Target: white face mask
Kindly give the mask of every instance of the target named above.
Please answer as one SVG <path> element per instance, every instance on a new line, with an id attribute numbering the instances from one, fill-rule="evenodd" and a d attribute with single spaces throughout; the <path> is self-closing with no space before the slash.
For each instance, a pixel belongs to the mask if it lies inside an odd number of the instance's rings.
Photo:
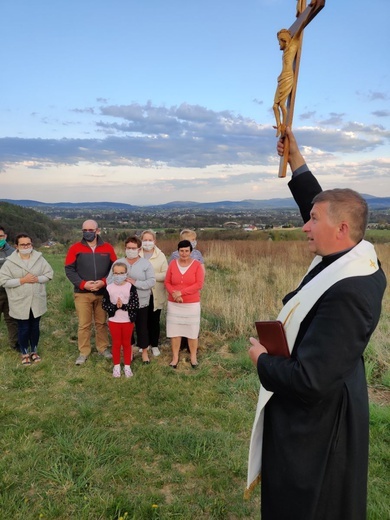
<path id="1" fill-rule="evenodd" d="M 142 241 L 142 248 L 146 251 L 152 251 L 154 248 L 154 243 L 153 241 L 145 240 L 146 241 Z"/>
<path id="2" fill-rule="evenodd" d="M 138 257 L 139 255 L 138 249 L 126 249 L 126 257 L 129 259 L 133 259 Z"/>
<path id="3" fill-rule="evenodd" d="M 124 283 L 122 282 L 125 282 L 127 277 L 127 273 L 118 273 L 120 274 L 114 273 L 113 276 L 113 281 L 116 285 L 120 285 Z"/>
<path id="4" fill-rule="evenodd" d="M 197 241 L 196 240 L 192 240 L 194 241 L 191 241 L 192 248 L 195 249 L 197 245 Z"/>
<path id="5" fill-rule="evenodd" d="M 32 253 L 33 249 L 33 247 L 28 247 L 30 248 L 23 248 L 22 250 L 22 248 L 18 250 L 19 252 L 19 254 L 24 255 L 28 255 Z"/>

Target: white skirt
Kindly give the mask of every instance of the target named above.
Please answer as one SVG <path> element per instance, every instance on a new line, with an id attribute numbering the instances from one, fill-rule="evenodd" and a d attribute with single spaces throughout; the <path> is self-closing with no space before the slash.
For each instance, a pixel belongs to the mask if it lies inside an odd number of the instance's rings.
<path id="1" fill-rule="evenodd" d="M 190 303 L 177 303 L 168 301 L 166 325 L 166 335 L 168 338 L 177 337 L 186 337 L 190 339 L 197 339 L 199 335 L 201 310 L 200 307 L 200 302 Z"/>

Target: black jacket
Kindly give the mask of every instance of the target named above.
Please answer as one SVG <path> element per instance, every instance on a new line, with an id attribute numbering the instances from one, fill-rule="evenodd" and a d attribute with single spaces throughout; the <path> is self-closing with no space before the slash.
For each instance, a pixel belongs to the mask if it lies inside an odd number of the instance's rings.
<path id="1" fill-rule="evenodd" d="M 380 268 L 372 275 L 344 279 L 336 283 L 322 295 L 302 322 L 290 359 L 261 355 L 258 361 L 258 373 L 263 386 L 274 393 L 265 409 L 264 426 L 262 480 L 262 520 L 364 520 L 366 516 L 368 453 L 368 399 L 363 357 L 363 353 L 380 317 L 382 297 L 386 286 L 386 277 Z M 312 197 L 322 189 L 310 172 L 305 172 L 288 183 L 305 219 L 309 219 Z"/>
<path id="2" fill-rule="evenodd" d="M 102 280 L 106 285 L 106 279 L 113 263 L 116 261 L 117 257 L 113 248 L 109 243 L 105 242 L 98 235 L 96 248 L 93 250 L 84 239 L 74 244 L 69 249 L 65 261 L 65 274 L 74 286 L 74 292 L 79 293 L 83 293 L 92 292 L 85 289 L 85 282 L 93 280 Z M 93 294 L 102 295 L 103 288 Z"/>

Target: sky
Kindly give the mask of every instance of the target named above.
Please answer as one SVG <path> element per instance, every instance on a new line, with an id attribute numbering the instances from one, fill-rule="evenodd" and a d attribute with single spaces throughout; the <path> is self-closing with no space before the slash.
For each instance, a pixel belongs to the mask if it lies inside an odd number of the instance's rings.
<path id="1" fill-rule="evenodd" d="M 2 0 L 0 8 L 0 199 L 32 199 L 44 202 L 79 202 L 108 201 L 144 205 L 181 201 L 211 202 L 225 200 L 266 199 L 290 196 L 286 179 L 278 178 L 279 161 L 272 106 L 283 57 L 275 34 L 295 21 L 296 0 L 105 0 Z M 389 0 L 326 1 L 325 7 L 305 29 L 293 124 L 293 130 L 308 165 L 325 189 L 345 186 L 373 196 L 390 196 L 390 61 Z"/>

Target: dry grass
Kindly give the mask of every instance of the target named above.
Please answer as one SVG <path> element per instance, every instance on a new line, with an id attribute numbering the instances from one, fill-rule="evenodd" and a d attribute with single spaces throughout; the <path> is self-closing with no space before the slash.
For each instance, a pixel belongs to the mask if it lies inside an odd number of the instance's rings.
<path id="1" fill-rule="evenodd" d="M 207 256 L 207 277 L 202 296 L 203 309 L 207 313 L 221 317 L 226 328 L 234 335 L 246 335 L 253 334 L 254 321 L 261 319 L 273 319 L 278 313 L 282 297 L 298 283 L 304 271 L 304 266 L 307 262 L 304 244 L 297 242 L 290 243 L 287 251 L 287 243 L 257 242 L 215 242 L 209 245 Z M 290 264 L 286 261 L 289 255 L 294 258 L 294 262 Z"/>
<path id="2" fill-rule="evenodd" d="M 206 265 L 206 280 L 202 293 L 202 329 L 201 348 L 215 343 L 219 339 L 222 344 L 234 338 L 246 338 L 255 334 L 254 323 L 257 320 L 275 319 L 279 312 L 283 296 L 296 287 L 305 273 L 312 259 L 312 255 L 308 252 L 306 241 L 285 241 L 277 242 L 258 240 L 245 241 L 239 240 L 224 241 L 220 240 L 208 240 L 199 242 L 199 248 L 205 257 Z M 390 351 L 388 347 L 390 316 L 390 297 L 387 289 L 383 302 L 382 317 L 366 351 L 366 364 L 368 380 L 371 385 L 390 387 Z M 376 249 L 385 273 L 390 273 L 390 244 L 376 244 Z M 168 258 L 177 245 L 176 240 L 171 239 L 159 242 L 159 247 L 166 253 Z"/>
<path id="3" fill-rule="evenodd" d="M 202 306 L 203 320 L 202 331 L 219 334 L 226 337 L 248 337 L 255 334 L 254 321 L 258 320 L 275 319 L 280 310 L 282 297 L 296 287 L 305 273 L 312 259 L 312 255 L 307 251 L 307 244 L 303 241 L 282 242 L 262 241 L 203 241 L 198 245 L 206 260 L 206 281 L 202 293 Z M 369 380 L 389 384 L 390 355 L 388 345 L 390 314 L 390 298 L 387 290 L 383 302 L 382 318 L 370 342 L 367 354 Z M 390 244 L 377 244 L 376 249 L 385 272 L 390 273 Z M 160 247 L 169 255 L 175 248 L 175 240 L 161 241 Z"/>

